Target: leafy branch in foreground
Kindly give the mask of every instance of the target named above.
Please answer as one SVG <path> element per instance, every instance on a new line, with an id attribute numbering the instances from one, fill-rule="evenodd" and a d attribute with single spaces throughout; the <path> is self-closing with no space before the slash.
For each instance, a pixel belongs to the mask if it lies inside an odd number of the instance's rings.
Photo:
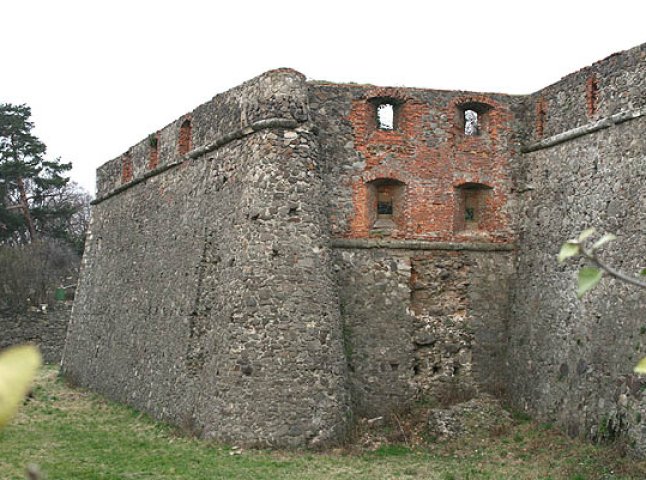
<path id="1" fill-rule="evenodd" d="M 42 364 L 42 357 L 37 347 L 33 345 L 20 345 L 10 347 L 0 352 L 0 430 L 6 425 L 16 413 L 29 391 L 32 382 L 38 370 Z M 42 476 L 36 465 L 28 465 L 27 470 L 27 479 L 32 480 L 40 480 Z"/>
<path id="2" fill-rule="evenodd" d="M 577 295 L 580 298 L 599 283 L 604 274 L 608 275 L 626 283 L 642 288 L 646 289 L 646 281 L 642 280 L 637 277 L 624 273 L 612 267 L 600 259 L 597 252 L 601 247 L 610 242 L 615 240 L 616 236 L 612 234 L 605 234 L 591 245 L 589 245 L 590 239 L 595 232 L 594 228 L 584 230 L 576 239 L 569 240 L 563 244 L 558 256 L 558 261 L 563 262 L 570 258 L 580 255 L 596 266 L 592 267 L 587 266 L 582 268 L 579 272 Z M 646 268 L 640 271 L 640 276 L 646 276 Z"/>
<path id="3" fill-rule="evenodd" d="M 557 259 L 561 263 L 572 257 L 581 256 L 593 264 L 595 266 L 587 266 L 580 268 L 578 276 L 578 282 L 577 295 L 580 299 L 589 291 L 597 285 L 605 274 L 621 281 L 646 290 L 646 281 L 643 280 L 636 276 L 627 274 L 616 269 L 609 265 L 599 258 L 598 254 L 598 250 L 608 243 L 615 240 L 616 236 L 612 234 L 604 234 L 591 245 L 592 237 L 596 232 L 594 228 L 585 229 L 576 239 L 569 240 L 562 245 Z M 646 374 L 646 357 L 640 360 L 634 369 L 635 373 Z M 639 276 L 646 277 L 646 267 L 639 272 Z"/>

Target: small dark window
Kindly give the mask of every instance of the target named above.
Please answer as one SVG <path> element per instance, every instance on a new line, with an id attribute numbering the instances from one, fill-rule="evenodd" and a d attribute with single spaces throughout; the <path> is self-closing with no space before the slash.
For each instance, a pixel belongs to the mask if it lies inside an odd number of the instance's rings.
<path id="1" fill-rule="evenodd" d="M 385 103 L 380 103 L 377 107 L 377 116 L 378 128 L 382 130 L 394 130 L 394 105 L 391 103 L 387 103 L 383 102 Z"/>
<path id="2" fill-rule="evenodd" d="M 368 200 L 370 205 L 368 212 L 370 225 L 372 229 L 383 231 L 392 230 L 403 221 L 403 207 L 404 185 L 403 183 L 393 179 L 378 179 L 369 183 L 369 196 Z"/>
<path id="3" fill-rule="evenodd" d="M 457 187 L 456 195 L 455 228 L 460 231 L 465 230 L 482 230 L 486 224 L 489 214 L 487 204 L 487 198 L 491 195 L 492 189 L 487 185 L 475 183 L 467 183 Z"/>
<path id="4" fill-rule="evenodd" d="M 391 219 L 393 214 L 393 200 L 394 186 L 385 184 L 387 185 L 380 185 L 377 189 L 377 213 L 378 219 Z"/>
<path id="5" fill-rule="evenodd" d="M 393 212 L 392 196 L 384 194 L 382 191 L 377 194 L 379 195 L 377 208 L 377 212 L 379 216 L 392 216 Z"/>
<path id="6" fill-rule="evenodd" d="M 477 188 L 465 188 L 463 191 L 465 228 L 469 230 L 478 228 L 478 223 L 481 219 L 481 212 L 483 201 L 481 189 L 476 187 Z"/>
<path id="7" fill-rule="evenodd" d="M 469 136 L 474 135 L 479 135 L 478 117 L 478 113 L 474 110 L 468 109 L 464 111 L 464 134 Z"/>

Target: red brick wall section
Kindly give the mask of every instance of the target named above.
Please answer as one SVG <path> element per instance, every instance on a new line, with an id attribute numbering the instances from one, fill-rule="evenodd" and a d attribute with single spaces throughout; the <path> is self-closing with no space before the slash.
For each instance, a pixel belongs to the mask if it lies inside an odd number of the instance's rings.
<path id="1" fill-rule="evenodd" d="M 192 144 L 192 129 L 191 118 L 187 116 L 184 120 L 181 125 L 179 133 L 178 146 L 178 151 L 180 155 L 185 155 L 190 151 Z"/>
<path id="2" fill-rule="evenodd" d="M 348 118 L 353 127 L 355 147 L 365 158 L 365 168 L 361 176 L 353 177 L 352 182 L 354 212 L 346 238 L 362 238 L 385 235 L 381 230 L 373 228 L 375 213 L 369 182 L 382 179 L 396 180 L 404 184 L 402 199 L 393 219 L 396 227 L 387 235 L 391 238 L 448 241 L 479 241 L 506 242 L 511 240 L 510 223 L 506 207 L 510 182 L 508 169 L 509 151 L 502 139 L 510 134 L 511 113 L 503 106 L 483 95 L 454 97 L 446 107 L 446 119 L 443 125 L 446 141 L 432 145 L 424 139 L 429 130 L 429 105 L 407 94 L 406 89 L 390 88 L 373 88 L 360 99 L 354 101 Z M 459 228 L 456 211 L 460 206 L 458 187 L 466 183 L 483 184 L 491 188 L 483 207 L 486 212 L 476 229 Z M 380 98 L 392 100 L 395 105 L 395 128 L 391 130 L 378 129 L 376 110 Z M 480 135 L 464 135 L 463 105 L 487 107 L 483 113 L 479 113 Z"/>
<path id="3" fill-rule="evenodd" d="M 545 119 L 547 109 L 545 99 L 541 97 L 536 104 L 536 120 L 535 129 L 536 137 L 539 138 L 543 137 L 544 133 Z"/>
<path id="4" fill-rule="evenodd" d="M 121 160 L 121 183 L 123 184 L 128 182 L 132 180 L 133 176 L 133 167 L 132 156 L 130 150 L 122 155 Z"/>
<path id="5" fill-rule="evenodd" d="M 545 132 L 545 115 L 547 112 L 547 105 L 544 98 L 540 97 L 536 103 L 536 138 L 542 138 Z"/>
<path id="6" fill-rule="evenodd" d="M 158 165 L 159 161 L 159 151 L 160 133 L 156 132 L 155 134 L 150 136 L 150 150 L 148 166 L 149 170 L 155 169 Z"/>
<path id="7" fill-rule="evenodd" d="M 589 117 L 594 117 L 597 112 L 598 106 L 598 84 L 597 80 L 596 75 L 592 74 L 593 75 L 588 76 L 586 83 L 586 101 L 587 113 Z"/>

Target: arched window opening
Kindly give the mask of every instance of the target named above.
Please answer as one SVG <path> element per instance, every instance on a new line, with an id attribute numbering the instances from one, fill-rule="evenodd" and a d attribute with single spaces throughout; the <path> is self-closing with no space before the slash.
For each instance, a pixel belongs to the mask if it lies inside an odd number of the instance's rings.
<path id="1" fill-rule="evenodd" d="M 466 136 L 478 136 L 487 133 L 487 127 L 489 122 L 490 112 L 492 110 L 492 106 L 479 102 L 467 102 L 458 105 L 458 123 L 462 133 Z"/>
<path id="2" fill-rule="evenodd" d="M 473 110 L 468 109 L 464 111 L 464 135 L 478 135 L 479 133 L 478 120 L 478 116 L 477 112 Z"/>
<path id="3" fill-rule="evenodd" d="M 399 99 L 387 97 L 380 97 L 378 98 L 374 98 L 369 101 L 372 106 L 374 118 L 374 122 L 376 129 L 384 131 L 392 131 L 398 128 L 400 121 L 401 108 L 403 101 Z"/>
<path id="4" fill-rule="evenodd" d="M 381 230 L 388 231 L 393 229 L 402 223 L 403 219 L 404 203 L 404 192 L 405 184 L 399 181 L 392 179 L 380 179 L 372 181 L 368 185 L 369 192 L 368 199 L 369 204 L 368 207 L 371 228 L 374 230 Z"/>
<path id="5" fill-rule="evenodd" d="M 394 108 L 393 104 L 389 103 L 380 103 L 377 108 L 377 116 L 378 128 L 382 130 L 393 130 L 394 126 Z"/>
<path id="6" fill-rule="evenodd" d="M 393 198 L 392 191 L 384 187 L 380 187 L 377 191 L 377 212 L 378 218 L 392 218 L 393 210 Z"/>
<path id="7" fill-rule="evenodd" d="M 469 231 L 482 230 L 489 219 L 490 213 L 490 209 L 488 205 L 488 200 L 492 192 L 492 188 L 486 185 L 478 183 L 465 183 L 456 188 L 455 228 L 455 230 L 462 231 Z"/>
<path id="8" fill-rule="evenodd" d="M 184 155 L 188 153 L 191 148 L 192 142 L 192 125 L 190 119 L 185 119 L 180 128 L 178 144 L 178 150 L 180 155 Z"/>

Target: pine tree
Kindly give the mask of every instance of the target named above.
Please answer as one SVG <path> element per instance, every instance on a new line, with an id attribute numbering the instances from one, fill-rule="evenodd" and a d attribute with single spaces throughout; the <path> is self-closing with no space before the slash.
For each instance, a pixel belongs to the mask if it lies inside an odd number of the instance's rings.
<path id="1" fill-rule="evenodd" d="M 0 104 L 0 241 L 10 239 L 19 243 L 28 243 L 36 240 L 43 219 L 38 217 L 43 215 L 42 205 L 47 203 L 48 196 L 67 185 L 70 179 L 63 174 L 71 169 L 71 163 L 62 163 L 59 159 L 45 160 L 46 145 L 31 133 L 34 125 L 30 120 L 31 110 L 27 105 L 6 104 Z M 71 214 L 66 209 L 56 210 L 49 209 L 45 213 L 51 217 Z"/>

